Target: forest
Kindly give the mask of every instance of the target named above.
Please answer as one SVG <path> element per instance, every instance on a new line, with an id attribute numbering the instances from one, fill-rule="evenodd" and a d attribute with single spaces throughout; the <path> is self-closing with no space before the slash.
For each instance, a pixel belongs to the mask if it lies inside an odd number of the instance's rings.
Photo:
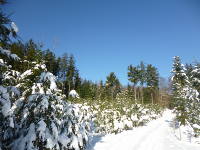
<path id="1" fill-rule="evenodd" d="M 129 130 L 145 124 L 160 117 L 166 108 L 171 109 L 176 115 L 175 119 L 180 126 L 190 125 L 194 133 L 194 137 L 200 137 L 200 62 L 183 64 L 179 55 L 173 58 L 171 75 L 168 79 L 162 78 L 159 74 L 159 70 L 152 64 L 148 64 L 143 60 L 137 64 L 130 64 L 127 68 L 128 85 L 122 85 L 115 73 L 111 71 L 105 78 L 105 81 L 94 82 L 89 79 L 82 78 L 76 65 L 76 59 L 73 54 L 65 53 L 61 56 L 57 56 L 51 49 L 43 49 L 43 43 L 38 43 L 31 39 L 25 42 L 18 37 L 18 26 L 8 17 L 6 13 L 0 10 L 0 150 L 49 150 L 53 149 L 58 150 L 73 150 L 86 149 L 90 137 L 95 134 L 102 134 L 119 133 L 125 130 Z M 1 0 L 0 5 L 4 5 L 6 2 Z"/>

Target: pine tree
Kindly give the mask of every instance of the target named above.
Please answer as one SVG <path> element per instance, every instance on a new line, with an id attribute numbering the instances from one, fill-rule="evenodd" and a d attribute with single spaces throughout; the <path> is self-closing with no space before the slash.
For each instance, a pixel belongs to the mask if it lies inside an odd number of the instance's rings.
<path id="1" fill-rule="evenodd" d="M 129 66 L 128 67 L 128 80 L 133 83 L 134 88 L 134 92 L 135 102 L 135 104 L 137 100 L 136 93 L 136 85 L 138 84 L 139 80 L 139 72 L 138 68 L 131 65 Z"/>
<path id="2" fill-rule="evenodd" d="M 159 76 L 158 72 L 156 68 L 150 64 L 148 64 L 147 67 L 147 76 L 146 78 L 147 86 L 151 92 L 152 105 L 154 102 L 155 104 L 154 99 L 155 95 L 157 94 L 159 83 Z"/>
<path id="3" fill-rule="evenodd" d="M 142 61 L 141 62 L 139 66 L 138 65 L 139 75 L 139 79 L 141 87 L 141 91 L 140 89 L 141 93 L 142 99 L 142 105 L 144 102 L 143 90 L 143 86 L 146 81 L 146 67 Z"/>

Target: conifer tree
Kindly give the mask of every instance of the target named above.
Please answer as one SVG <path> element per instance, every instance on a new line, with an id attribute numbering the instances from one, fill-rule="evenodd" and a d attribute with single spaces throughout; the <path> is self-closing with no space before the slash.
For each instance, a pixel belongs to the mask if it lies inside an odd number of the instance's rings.
<path id="1" fill-rule="evenodd" d="M 158 88 L 159 84 L 159 76 L 158 72 L 156 68 L 150 64 L 148 64 L 147 67 L 147 73 L 146 71 L 147 76 L 146 77 L 147 87 L 150 89 L 151 93 L 152 105 L 154 102 L 154 98 L 157 93 Z"/>
<path id="2" fill-rule="evenodd" d="M 139 72 L 138 68 L 131 65 L 129 66 L 128 67 L 128 80 L 133 83 L 134 88 L 134 92 L 135 102 L 137 101 L 136 92 L 136 85 L 138 84 L 139 80 Z"/>
<path id="3" fill-rule="evenodd" d="M 119 91 L 120 93 L 120 83 L 114 72 L 112 72 L 107 76 L 106 81 L 106 87 L 109 89 L 107 90 L 111 93 L 111 97 L 113 100 L 116 96 Z"/>
<path id="4" fill-rule="evenodd" d="M 55 76 L 51 73 L 47 71 L 46 66 L 42 64 L 35 64 L 32 68 L 26 71 L 20 76 L 19 85 L 22 92 L 22 97 L 19 99 L 23 101 L 23 105 L 16 112 L 20 119 L 16 120 L 17 126 L 15 138 L 12 144 L 12 149 L 28 150 L 35 149 L 53 149 L 58 150 L 67 149 L 71 150 L 74 149 L 76 150 L 83 149 L 85 145 L 87 140 L 87 136 L 86 127 L 82 121 L 81 115 L 79 110 L 72 105 L 65 102 L 65 97 L 57 87 L 56 80 Z M 28 79 L 32 78 L 32 80 Z"/>
<path id="5" fill-rule="evenodd" d="M 75 68 L 75 63 L 73 55 L 70 55 L 69 59 L 69 63 L 67 68 L 66 79 L 66 86 L 68 87 L 66 91 L 67 94 L 71 89 L 75 88 L 74 87 L 74 82 Z"/>
<path id="6" fill-rule="evenodd" d="M 177 118 L 181 123 L 181 124 L 185 125 L 186 123 L 187 116 L 186 112 L 187 98 L 186 100 L 185 95 L 184 88 L 188 82 L 188 77 L 186 75 L 184 66 L 181 62 L 180 58 L 177 56 L 175 57 L 174 58 L 172 73 L 173 73 L 172 80 L 172 85 L 174 101 L 175 108 L 177 116 Z"/>
<path id="7" fill-rule="evenodd" d="M 43 56 L 45 63 L 46 66 L 48 71 L 52 73 L 57 76 L 58 74 L 59 69 L 59 65 L 56 59 L 56 58 L 55 54 L 48 49 L 49 50 L 43 51 Z"/>
<path id="8" fill-rule="evenodd" d="M 191 80 L 193 87 L 199 91 L 200 91 L 200 64 L 197 63 L 193 68 L 193 70 L 189 72 L 191 72 Z"/>
<path id="9" fill-rule="evenodd" d="M 18 28 L 15 23 L 10 20 L 8 16 L 6 16 L 6 13 L 5 15 L 0 7 L 0 46 L 6 48 L 8 48 L 8 46 L 11 42 L 11 37 L 12 37 L 16 38 L 17 36 Z M 6 4 L 6 2 L 7 1 L 3 0 L 0 3 L 0 5 Z"/>
<path id="10" fill-rule="evenodd" d="M 16 99 L 20 96 L 20 93 L 17 87 L 16 88 L 17 79 L 19 75 L 19 72 L 12 70 L 12 66 L 8 64 L 7 63 L 5 60 L 0 58 L 0 69 L 1 73 L 0 86 L 0 149 L 8 149 L 8 147 L 11 141 L 13 140 L 14 136 L 14 130 L 15 126 L 14 121 L 15 117 L 13 112 L 15 108 L 14 101 L 15 103 Z M 1 47 L 0 48 L 0 52 L 1 56 L 3 55 L 8 58 L 6 60 L 12 59 L 16 62 L 19 61 L 19 57 L 17 55 L 13 54 L 8 50 L 6 50 Z"/>
<path id="11" fill-rule="evenodd" d="M 141 87 L 141 91 L 142 101 L 142 105 L 144 103 L 143 88 L 143 86 L 146 81 L 146 68 L 145 64 L 141 61 L 139 67 L 138 65 L 139 75 L 139 79 Z"/>

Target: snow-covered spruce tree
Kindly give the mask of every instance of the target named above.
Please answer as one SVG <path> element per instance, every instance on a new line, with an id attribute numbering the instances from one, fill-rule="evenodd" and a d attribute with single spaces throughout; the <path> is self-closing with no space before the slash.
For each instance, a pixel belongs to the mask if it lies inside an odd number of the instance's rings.
<path id="1" fill-rule="evenodd" d="M 188 78 L 185 73 L 185 69 L 183 64 L 181 64 L 181 61 L 179 57 L 177 56 L 173 58 L 175 59 L 174 60 L 172 72 L 172 81 L 173 99 L 173 105 L 174 105 L 177 118 L 178 122 L 179 120 L 182 125 L 185 125 L 187 117 L 187 115 L 186 106 L 188 102 L 187 101 L 185 93 L 186 92 L 184 87 L 189 83 Z"/>
<path id="2" fill-rule="evenodd" d="M 197 63 L 194 67 L 194 68 L 191 72 L 191 81 L 192 79 L 191 83 L 192 81 L 192 86 L 200 92 L 200 64 Z"/>
<path id="3" fill-rule="evenodd" d="M 189 123 L 193 128 L 196 136 L 200 135 L 200 107 L 199 90 L 199 86 L 200 76 L 199 68 L 197 65 L 193 67 L 188 68 L 192 70 L 185 70 L 185 66 L 181 64 L 180 59 L 179 57 L 175 57 L 174 63 L 173 66 L 172 88 L 173 92 L 174 104 L 176 115 L 177 120 L 182 124 L 180 125 L 185 125 Z M 186 72 L 190 72 L 189 71 L 191 72 L 189 78 L 186 74 Z"/>
<path id="4" fill-rule="evenodd" d="M 17 130 L 17 135 L 14 141 L 11 145 L 11 149 L 16 150 L 74 150 L 84 149 L 87 139 L 87 135 L 86 126 L 80 115 L 78 108 L 73 105 L 69 104 L 63 100 L 64 98 L 60 90 L 56 87 L 55 76 L 51 73 L 47 71 L 45 65 L 36 64 L 33 68 L 29 70 L 22 74 L 20 79 L 21 83 L 19 85 L 23 91 L 21 99 L 23 100 L 23 109 L 17 112 L 19 119 L 16 121 L 18 125 Z"/>
<path id="5" fill-rule="evenodd" d="M 188 120 L 191 125 L 193 128 L 196 134 L 196 135 L 200 135 L 200 93 L 199 95 L 200 89 L 200 64 L 196 63 L 198 64 L 194 65 L 193 70 L 191 72 L 191 81 L 190 79 L 191 87 L 189 91 L 188 89 L 187 96 L 189 100 L 190 98 L 189 109 L 189 118 Z"/>
<path id="6" fill-rule="evenodd" d="M 20 58 L 16 56 L 18 55 L 13 54 L 8 50 L 6 50 L 1 47 L 0 48 L 0 149 L 4 150 L 8 149 L 8 146 L 12 140 L 14 136 L 14 117 L 15 119 L 14 112 L 15 107 L 14 103 L 19 96 L 20 94 L 19 90 L 15 87 L 17 80 L 16 80 L 19 75 L 19 72 L 12 70 L 12 66 L 8 65 L 3 58 L 10 59 L 12 59 L 12 61 L 18 61 L 19 59 Z"/>

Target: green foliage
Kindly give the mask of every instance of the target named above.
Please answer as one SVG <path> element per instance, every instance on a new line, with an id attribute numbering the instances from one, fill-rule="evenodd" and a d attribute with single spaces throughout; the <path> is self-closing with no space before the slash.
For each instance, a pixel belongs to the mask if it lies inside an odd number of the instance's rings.
<path id="1" fill-rule="evenodd" d="M 115 98 L 118 92 L 119 94 L 120 90 L 120 83 L 114 72 L 112 72 L 107 76 L 106 81 L 106 86 L 105 84 L 106 88 L 106 91 L 108 96 L 112 98 L 111 99 Z"/>
<path id="2" fill-rule="evenodd" d="M 158 88 L 159 82 L 159 76 L 158 72 L 156 68 L 150 64 L 146 66 L 148 67 L 147 68 L 146 72 L 147 76 L 146 79 L 147 87 L 156 88 Z"/>
<path id="3" fill-rule="evenodd" d="M 138 84 L 137 83 L 139 82 L 139 74 L 140 74 L 138 69 L 136 69 L 138 68 L 131 65 L 129 66 L 128 67 L 128 80 L 134 84 L 134 86 Z"/>
<path id="4" fill-rule="evenodd" d="M 151 103 L 156 103 L 159 91 L 158 92 L 159 84 L 159 74 L 156 67 L 155 67 L 150 64 L 149 64 L 146 66 L 141 60 L 140 65 L 134 67 L 133 65 L 128 66 L 128 79 L 132 84 L 133 82 L 134 96 L 135 102 L 138 101 L 139 101 L 142 103 L 146 103 L 151 101 Z"/>
<path id="5" fill-rule="evenodd" d="M 200 135 L 198 129 L 196 129 L 195 125 L 199 125 L 200 123 L 200 115 L 199 117 L 200 111 L 199 112 L 200 105 L 199 92 L 200 78 L 199 73 L 200 75 L 200 70 L 198 64 L 192 65 L 186 65 L 186 68 L 182 63 L 181 65 L 181 61 L 179 57 L 175 57 L 174 60 L 172 74 L 173 72 L 172 81 L 172 87 L 173 101 L 173 105 L 175 110 L 176 116 L 177 121 L 182 125 L 188 125 L 192 126 L 196 135 Z"/>
<path id="6" fill-rule="evenodd" d="M 147 105 L 135 104 L 133 100 L 126 89 L 118 93 L 115 99 L 70 99 L 71 103 L 79 104 L 82 109 L 86 108 L 85 112 L 87 112 L 88 116 L 92 116 L 91 120 L 94 122 L 95 131 L 93 132 L 102 133 L 118 133 L 123 131 L 124 130 L 128 130 L 138 126 L 144 125 L 148 122 L 153 119 L 155 119 L 161 115 L 162 113 L 162 108 L 158 105 Z"/>

